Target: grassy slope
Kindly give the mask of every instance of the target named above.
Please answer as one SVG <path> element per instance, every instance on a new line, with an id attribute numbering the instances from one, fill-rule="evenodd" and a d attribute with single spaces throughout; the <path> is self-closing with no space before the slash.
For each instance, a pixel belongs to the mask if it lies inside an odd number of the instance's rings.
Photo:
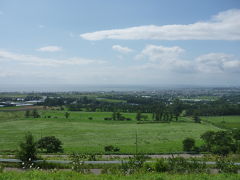
<path id="1" fill-rule="evenodd" d="M 73 172 L 50 172 L 32 171 L 29 171 L 25 172 L 10 172 L 0 173 L 0 180 L 33 180 L 31 179 L 38 180 L 56 180 L 54 179 L 63 180 L 83 180 L 87 179 L 92 180 L 109 180 L 107 179 L 116 180 L 131 180 L 135 179 L 140 180 L 150 180 L 148 179 L 155 180 L 207 180 L 235 180 L 240 179 L 240 175 L 238 174 L 210 174 L 212 175 L 206 174 L 184 174 L 180 175 L 176 174 L 155 174 L 157 173 L 151 174 L 150 173 L 144 174 L 138 174 L 125 176 L 121 175 L 84 175 L 79 173 Z"/>
<path id="2" fill-rule="evenodd" d="M 52 118 L 41 118 L 37 119 L 29 118 L 23 118 L 23 112 L 16 112 L 12 113 L 6 112 L 0 112 L 0 150 L 12 150 L 17 148 L 19 143 L 23 138 L 24 132 L 31 131 L 38 140 L 42 136 L 47 136 L 54 135 L 63 141 L 64 147 L 66 153 L 76 152 L 95 153 L 103 152 L 104 145 L 114 145 L 120 147 L 122 153 L 135 153 L 135 144 L 136 130 L 138 133 L 138 148 L 140 152 L 151 153 L 161 153 L 182 151 L 182 140 L 187 137 L 192 137 L 196 139 L 198 144 L 200 142 L 199 135 L 208 130 L 217 130 L 217 128 L 208 124 L 198 124 L 190 122 L 157 123 L 151 124 L 136 124 L 136 120 L 128 121 L 106 121 L 102 119 L 105 117 L 111 117 L 111 113 L 104 113 L 96 112 L 98 113 L 86 112 L 71 112 L 70 119 L 64 119 L 64 111 L 42 111 L 42 117 L 51 115 Z M 136 115 L 133 113 L 127 113 L 123 116 L 134 119 Z M 88 120 L 88 117 L 92 117 L 94 120 Z"/>
<path id="3" fill-rule="evenodd" d="M 210 117 L 202 117 L 202 119 L 210 122 L 214 124 L 219 127 L 225 128 L 229 128 L 231 129 L 236 128 L 240 129 L 240 116 L 214 116 Z"/>

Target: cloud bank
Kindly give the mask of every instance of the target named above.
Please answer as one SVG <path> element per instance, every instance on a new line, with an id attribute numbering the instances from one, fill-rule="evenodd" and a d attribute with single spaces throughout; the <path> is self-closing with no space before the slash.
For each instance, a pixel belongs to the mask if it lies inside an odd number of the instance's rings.
<path id="1" fill-rule="evenodd" d="M 240 60 L 230 54 L 220 53 L 212 53 L 204 54 L 195 58 L 191 60 L 186 60 L 180 56 L 186 51 L 179 46 L 168 47 L 152 45 L 147 45 L 135 58 L 139 60 L 143 59 L 147 60 L 147 63 L 139 67 L 145 69 L 149 69 L 149 68 L 162 70 L 164 71 L 168 71 L 184 73 L 203 73 L 207 74 L 222 73 L 240 73 Z"/>
<path id="2" fill-rule="evenodd" d="M 19 54 L 3 50 L 0 50 L 0 61 L 11 61 L 18 62 L 22 64 L 30 65 L 45 66 L 55 66 L 74 65 L 79 65 L 98 64 L 103 64 L 106 62 L 102 60 L 89 59 L 76 57 L 64 59 L 43 58 L 41 57 L 30 55 L 23 54 Z"/>
<path id="3" fill-rule="evenodd" d="M 81 34 L 80 33 L 80 37 L 87 40 L 100 40 L 107 39 L 130 40 L 240 40 L 240 9 L 232 9 L 220 13 L 214 16 L 208 21 L 198 22 L 191 24 L 176 24 L 159 26 L 153 25 L 139 26 L 121 29 L 116 29 L 99 31 Z"/>

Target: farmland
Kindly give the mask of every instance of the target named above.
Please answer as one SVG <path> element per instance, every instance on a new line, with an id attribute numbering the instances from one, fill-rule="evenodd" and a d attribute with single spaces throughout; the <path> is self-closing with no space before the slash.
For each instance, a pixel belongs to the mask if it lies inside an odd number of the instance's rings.
<path id="1" fill-rule="evenodd" d="M 131 154 L 135 153 L 135 149 L 136 133 L 137 133 L 139 152 L 155 154 L 161 153 L 182 152 L 182 140 L 187 137 L 191 137 L 196 138 L 197 144 L 201 143 L 200 136 L 203 133 L 208 130 L 212 130 L 216 131 L 219 129 L 210 124 L 203 123 L 201 124 L 193 123 L 191 119 L 186 117 L 181 117 L 179 122 L 163 123 L 153 123 L 137 124 L 135 118 L 137 113 L 123 113 L 124 116 L 133 119 L 130 121 L 107 121 L 103 119 L 106 117 L 111 117 L 112 113 L 110 112 L 70 112 L 70 116 L 67 120 L 64 116 L 65 112 L 66 111 L 46 110 L 41 111 L 41 118 L 24 118 L 24 112 L 0 112 L 0 122 L 1 126 L 0 133 L 0 143 L 1 151 L 8 151 L 17 149 L 19 143 L 23 138 L 25 132 L 31 131 L 35 137 L 35 139 L 39 139 L 42 136 L 48 136 L 53 135 L 59 138 L 63 143 L 63 147 L 66 153 L 76 152 L 87 153 L 103 153 L 105 145 L 113 145 L 119 147 L 122 154 Z M 150 114 L 146 114 L 150 117 Z"/>
<path id="2" fill-rule="evenodd" d="M 202 117 L 202 119 L 213 124 L 218 127 L 228 129 L 232 129 L 237 128 L 235 129 L 240 129 L 240 116 L 214 116 L 208 117 L 204 116 L 206 117 Z"/>
<path id="3" fill-rule="evenodd" d="M 38 163 L 32 168 L 19 163 L 8 162 L 0 164 L 0 172 L 3 168 L 0 179 L 34 179 L 65 179 L 69 176 L 73 179 L 169 179 L 236 179 L 239 175 L 227 174 L 210 174 L 215 173 L 236 173 L 240 168 L 236 165 L 232 166 L 232 162 L 239 162 L 239 156 L 238 135 L 240 131 L 232 131 L 239 126 L 239 112 L 240 108 L 238 98 L 233 98 L 230 91 L 214 90 L 215 93 L 198 91 L 189 96 L 187 92 L 192 93 L 192 91 L 176 91 L 171 93 L 167 91 L 154 93 L 150 92 L 105 92 L 83 93 L 79 92 L 69 93 L 52 93 L 22 94 L 20 98 L 5 95 L 0 97 L 1 101 L 0 116 L 0 154 L 2 159 L 15 158 L 22 160 L 19 154 L 25 146 L 28 138 L 35 137 L 31 144 L 36 148 L 37 160 L 42 159 L 47 160 L 42 165 Z M 40 147 L 40 140 L 53 137 L 62 142 L 63 151 L 49 151 L 45 148 Z M 105 164 L 85 164 L 86 161 L 100 162 L 102 160 L 110 161 Z M 225 160 L 220 161 L 217 155 L 228 155 Z M 100 175 L 80 174 L 75 172 L 87 173 L 88 170 Z M 68 164 L 61 165 L 63 160 L 73 161 Z M 227 95 L 223 97 L 214 95 L 220 92 Z M 208 161 L 214 161 L 215 165 L 203 164 Z M 123 164 L 108 164 L 119 160 Z M 11 168 L 21 172 L 8 172 Z M 185 142 L 192 143 L 191 147 L 187 147 Z M 32 169 L 32 171 L 24 171 L 20 168 Z M 43 171 L 37 171 L 33 169 L 41 167 Z M 205 139 L 206 135 L 210 134 L 211 138 Z M 79 166 L 75 162 L 79 156 Z M 61 160 L 53 164 L 51 160 Z M 215 97 L 209 100 L 204 97 Z M 25 143 L 24 147 L 19 143 Z M 110 146 L 113 150 L 107 150 Z M 196 158 L 192 164 L 192 158 Z M 138 166 L 139 161 L 143 163 Z M 98 173 L 94 172 L 97 168 Z M 152 154 L 157 156 L 148 156 Z M 25 105 L 28 103 L 33 105 Z M 216 163 L 218 160 L 220 165 Z M 27 164 L 27 161 L 22 161 Z"/>

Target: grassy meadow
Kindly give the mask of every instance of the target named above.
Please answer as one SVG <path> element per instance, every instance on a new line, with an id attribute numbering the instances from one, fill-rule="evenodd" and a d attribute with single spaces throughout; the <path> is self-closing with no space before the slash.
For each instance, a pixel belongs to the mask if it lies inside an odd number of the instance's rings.
<path id="1" fill-rule="evenodd" d="M 210 124 L 205 123 L 199 124 L 193 123 L 189 118 L 180 118 L 180 122 L 162 123 L 155 123 L 137 124 L 135 119 L 136 113 L 122 113 L 124 116 L 133 119 L 130 121 L 122 121 L 104 120 L 104 117 L 111 117 L 112 113 L 110 112 L 70 112 L 70 116 L 67 120 L 64 115 L 66 111 L 46 110 L 41 112 L 40 110 L 41 118 L 24 118 L 24 112 L 0 112 L 0 152 L 9 152 L 18 148 L 19 143 L 23 140 L 25 132 L 30 131 L 32 132 L 36 139 L 46 136 L 54 135 L 62 141 L 65 153 L 77 152 L 86 153 L 103 153 L 105 145 L 113 145 L 119 147 L 121 154 L 135 153 L 136 132 L 137 132 L 138 146 L 138 151 L 144 153 L 157 153 L 182 152 L 182 140 L 187 137 L 196 138 L 197 144 L 201 143 L 200 136 L 203 133 L 208 130 L 218 130 L 218 128 Z M 150 119 L 151 115 L 146 113 Z M 90 116 L 92 120 L 89 119 Z"/>
<path id="2" fill-rule="evenodd" d="M 239 129 L 240 129 L 240 116 L 213 116 L 209 117 L 202 117 L 202 119 L 215 125 L 221 128 L 232 129 L 236 128 Z"/>

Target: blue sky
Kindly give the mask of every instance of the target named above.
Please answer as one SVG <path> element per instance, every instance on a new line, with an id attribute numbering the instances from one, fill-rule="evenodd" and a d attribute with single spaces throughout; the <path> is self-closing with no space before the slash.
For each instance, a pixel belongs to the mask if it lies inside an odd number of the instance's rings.
<path id="1" fill-rule="evenodd" d="M 190 0 L 130 0 L 90 0 L 86 1 L 80 0 L 43 0 L 39 1 L 27 0 L 0 0 L 0 84 L 80 84 L 114 84 L 157 85 L 176 84 L 211 85 L 240 85 L 240 0 L 204 0 L 200 1 Z"/>

